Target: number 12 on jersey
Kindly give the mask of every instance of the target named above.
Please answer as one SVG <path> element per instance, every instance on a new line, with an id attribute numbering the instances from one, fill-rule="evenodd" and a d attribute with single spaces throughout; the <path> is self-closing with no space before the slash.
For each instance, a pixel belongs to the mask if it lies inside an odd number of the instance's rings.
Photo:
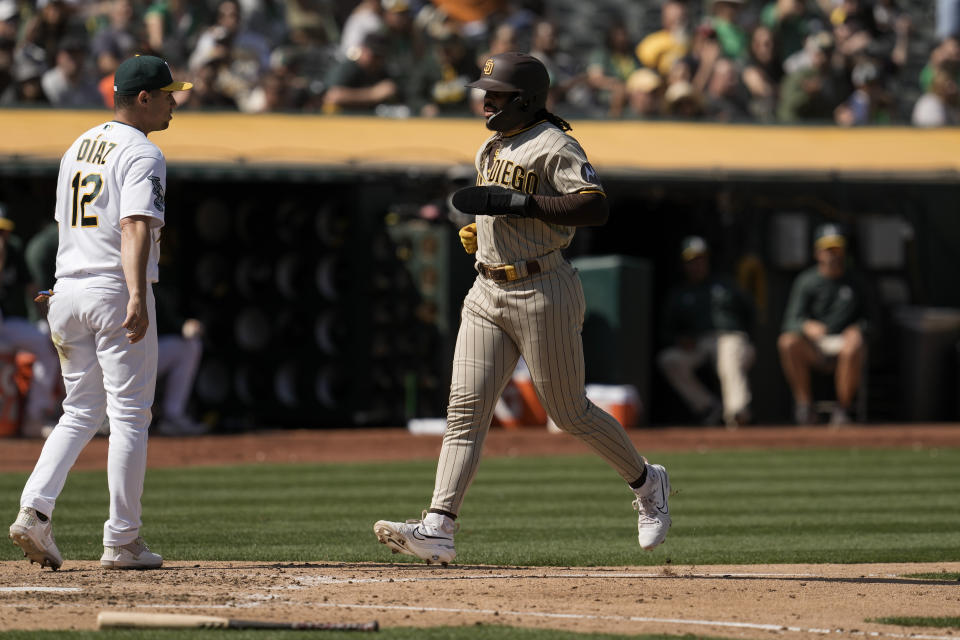
<path id="1" fill-rule="evenodd" d="M 76 227 L 78 223 L 78 213 L 81 227 L 95 227 L 99 224 L 97 216 L 87 216 L 85 212 L 86 206 L 94 201 L 100 194 L 102 187 L 102 178 L 100 174 L 91 174 L 81 177 L 81 173 L 77 172 L 72 181 L 72 207 L 71 226 Z"/>

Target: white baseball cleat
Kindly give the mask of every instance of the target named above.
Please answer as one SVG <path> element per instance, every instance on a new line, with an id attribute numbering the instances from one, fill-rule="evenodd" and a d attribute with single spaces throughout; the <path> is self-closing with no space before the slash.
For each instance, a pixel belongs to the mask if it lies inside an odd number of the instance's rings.
<path id="1" fill-rule="evenodd" d="M 101 561 L 101 567 L 108 569 L 156 569 L 162 566 L 163 558 L 158 554 L 151 552 L 142 538 L 140 536 L 132 542 L 121 546 L 105 546 Z"/>
<path id="2" fill-rule="evenodd" d="M 640 546 L 646 550 L 651 550 L 663 542 L 672 523 L 669 513 L 668 499 L 670 492 L 670 484 L 668 475 L 663 465 L 647 464 L 647 478 L 643 486 L 635 492 L 637 496 L 633 503 L 634 508 L 639 512 L 638 527 L 638 538 Z"/>
<path id="3" fill-rule="evenodd" d="M 34 508 L 22 507 L 15 522 L 9 527 L 9 536 L 13 543 L 20 548 L 31 563 L 36 562 L 42 567 L 47 566 L 55 571 L 63 564 L 63 559 L 56 545 L 52 531 L 52 523 L 50 518 L 42 519 Z"/>
<path id="4" fill-rule="evenodd" d="M 380 542 L 388 546 L 396 553 L 401 553 L 416 556 L 423 560 L 428 564 L 437 563 L 445 566 L 456 557 L 453 536 L 454 532 L 425 526 L 422 520 L 408 520 L 404 523 L 381 520 L 375 523 L 374 531 Z"/>

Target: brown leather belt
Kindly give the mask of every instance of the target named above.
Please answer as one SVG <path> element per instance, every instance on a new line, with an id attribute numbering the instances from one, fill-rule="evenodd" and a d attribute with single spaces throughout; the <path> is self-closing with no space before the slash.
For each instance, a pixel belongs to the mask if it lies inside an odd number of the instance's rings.
<path id="1" fill-rule="evenodd" d="M 530 260 L 525 262 L 526 274 L 519 273 L 514 265 L 508 265 L 496 267 L 491 267 L 478 262 L 478 269 L 480 274 L 489 279 L 499 282 L 507 282 L 534 275 L 541 272 L 541 264 L 536 260 Z"/>

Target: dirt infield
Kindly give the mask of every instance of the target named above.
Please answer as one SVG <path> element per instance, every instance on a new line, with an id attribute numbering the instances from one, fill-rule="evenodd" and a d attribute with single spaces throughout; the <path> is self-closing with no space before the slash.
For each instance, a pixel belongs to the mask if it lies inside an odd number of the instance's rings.
<path id="1" fill-rule="evenodd" d="M 536 568 L 457 565 L 444 569 L 418 564 L 344 564 L 170 563 L 161 570 L 149 572 L 107 572 L 92 562 L 69 562 L 56 573 L 20 562 L 0 562 L 0 629 L 93 629 L 100 610 L 194 613 L 273 621 L 356 622 L 378 620 L 381 626 L 504 625 L 629 634 L 644 633 L 692 634 L 744 638 L 864 638 L 901 638 L 911 630 L 929 640 L 956 638 L 948 630 L 906 629 L 866 621 L 871 618 L 894 615 L 943 615 L 960 613 L 960 585 L 955 581 L 922 581 L 899 576 L 920 571 L 960 570 L 960 563 L 925 565 L 795 565 L 670 567 Z"/>
<path id="2" fill-rule="evenodd" d="M 923 581 L 903 576 L 912 573 L 960 572 L 960 562 L 919 564 L 695 566 L 564 568 L 453 565 L 445 569 L 410 563 L 330 563 L 170 562 L 157 572 L 108 572 L 95 562 L 67 561 L 60 572 L 41 571 L 25 562 L 0 562 L 0 629 L 93 629 L 98 610 L 199 613 L 257 620 L 335 622 L 378 620 L 382 626 L 505 625 L 630 634 L 645 633 L 691 634 L 743 638 L 906 638 L 921 634 L 926 640 L 955 639 L 959 630 L 896 627 L 866 621 L 883 616 L 960 616 L 960 584 L 954 580 Z M 188 440 L 154 438 L 150 445 L 149 464 L 154 467 L 199 464 L 348 461 L 434 458 L 440 446 L 439 436 L 411 436 L 400 429 L 348 431 L 297 431 L 196 438 Z M 736 448 L 885 447 L 923 448 L 960 446 L 959 425 L 858 426 L 832 432 L 824 428 L 674 429 L 640 430 L 630 433 L 642 452 Z M 570 437 L 529 430 L 491 432 L 486 455 L 540 455 L 585 453 L 584 447 Z M 0 471 L 30 470 L 39 450 L 40 442 L 8 440 L 0 442 Z M 104 468 L 106 439 L 92 441 L 78 463 L 78 468 Z"/>

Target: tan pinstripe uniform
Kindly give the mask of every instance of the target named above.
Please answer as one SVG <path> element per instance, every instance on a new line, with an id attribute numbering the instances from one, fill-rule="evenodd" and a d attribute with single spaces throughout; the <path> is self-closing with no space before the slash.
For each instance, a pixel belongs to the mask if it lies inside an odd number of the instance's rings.
<path id="1" fill-rule="evenodd" d="M 644 472 L 644 462 L 617 421 L 586 398 L 581 331 L 585 309 L 582 286 L 574 268 L 562 257 L 561 250 L 569 246 L 576 228 L 551 224 L 532 218 L 478 215 L 477 279 L 464 300 L 455 352 L 445 434 L 439 460 L 431 509 L 457 514 L 478 466 L 484 439 L 489 429 L 494 407 L 522 354 L 527 364 L 541 403 L 560 428 L 581 439 L 612 466 L 630 484 Z M 545 119 L 511 135 L 493 135 L 477 154 L 478 185 L 501 185 L 531 194 L 553 196 L 581 192 L 604 192 L 600 182 L 578 142 Z M 498 267 L 512 264 L 517 279 L 498 281 L 485 276 L 483 266 Z"/>

